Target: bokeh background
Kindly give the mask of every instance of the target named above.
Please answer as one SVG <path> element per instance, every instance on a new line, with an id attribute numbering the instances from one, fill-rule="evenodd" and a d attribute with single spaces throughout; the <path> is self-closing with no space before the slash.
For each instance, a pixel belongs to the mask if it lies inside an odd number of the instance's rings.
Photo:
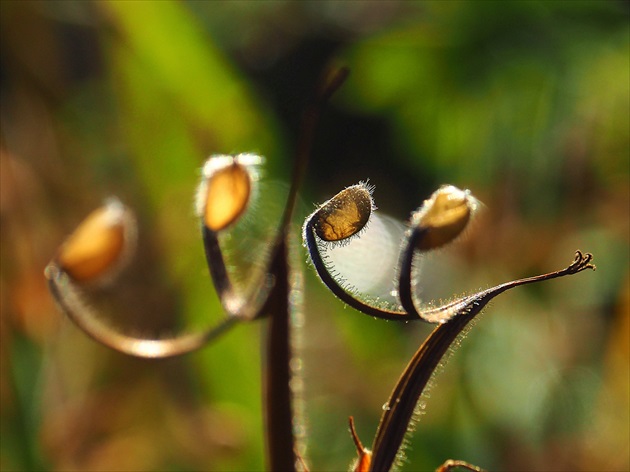
<path id="1" fill-rule="evenodd" d="M 178 359 L 154 362 L 132 359 L 95 344 L 60 315 L 47 291 L 42 271 L 65 236 L 109 195 L 117 195 L 139 213 L 141 242 L 134 264 L 137 275 L 113 294 L 123 301 L 111 319 L 133 333 L 160 333 L 202 327 L 219 309 L 207 275 L 192 200 L 200 166 L 208 154 L 253 151 L 267 156 L 266 176 L 287 183 L 300 113 L 324 66 L 333 63 L 349 65 L 353 74 L 324 113 L 304 186 L 294 232 L 298 238 L 300 218 L 343 187 L 370 178 L 380 210 L 403 220 L 442 182 L 470 189 L 486 205 L 478 223 L 465 242 L 439 256 L 449 263 L 426 280 L 453 294 L 567 266 L 577 248 L 594 253 L 597 271 L 510 292 L 493 302 L 438 377 L 407 453 L 406 470 L 431 470 L 448 458 L 466 460 L 491 470 L 624 471 L 630 467 L 629 432 L 629 237 L 630 233 L 629 132 L 629 3 L 620 1 L 408 2 L 272 1 L 201 2 L 151 1 L 0 1 L 1 185 L 1 470 L 264 470 L 260 370 L 264 322 L 240 326 L 209 347 Z M 432 328 L 419 323 L 402 325 L 369 318 L 345 308 L 318 283 L 300 252 L 296 269 L 304 273 L 304 320 L 298 364 L 303 367 L 305 424 L 310 470 L 345 470 L 356 453 L 347 430 L 347 416 L 354 415 L 362 442 L 370 445 L 383 405 L 404 365 Z"/>

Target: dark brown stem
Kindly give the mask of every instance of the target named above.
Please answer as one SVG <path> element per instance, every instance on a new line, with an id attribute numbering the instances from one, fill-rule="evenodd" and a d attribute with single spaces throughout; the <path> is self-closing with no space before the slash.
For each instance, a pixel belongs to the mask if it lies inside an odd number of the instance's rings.
<path id="1" fill-rule="evenodd" d="M 288 252 L 288 230 L 293 214 L 296 198 L 307 166 L 318 119 L 324 104 L 345 80 L 349 69 L 343 68 L 333 72 L 320 87 L 312 103 L 304 112 L 294 165 L 291 186 L 272 255 L 272 265 L 269 272 L 275 279 L 271 293 L 260 313 L 269 313 L 270 321 L 267 349 L 265 388 L 265 407 L 269 471 L 295 471 L 298 458 L 295 451 L 293 393 L 290 386 L 291 376 L 290 364 L 292 357 L 290 338 L 290 308 L 289 295 L 291 290 L 296 288 L 290 286 Z"/>
<path id="2" fill-rule="evenodd" d="M 218 296 L 222 300 L 229 296 L 232 292 L 232 284 L 229 278 L 219 243 L 217 238 L 217 234 L 206 227 L 205 224 L 202 224 L 202 236 L 207 265 L 216 291 Z"/>
<path id="3" fill-rule="evenodd" d="M 345 290 L 334 278 L 328 271 L 319 251 L 316 240 L 314 228 L 314 223 L 316 216 L 316 212 L 308 217 L 305 223 L 303 233 L 303 238 L 315 270 L 322 281 L 332 293 L 345 303 L 355 309 L 365 314 L 379 318 L 395 320 L 407 320 L 411 318 L 408 313 L 404 311 L 400 311 L 388 310 L 367 304 Z"/>
<path id="4" fill-rule="evenodd" d="M 406 242 L 406 245 L 402 253 L 400 261 L 399 285 L 398 289 L 399 299 L 402 306 L 407 312 L 413 314 L 421 319 L 421 314 L 417 312 L 413 299 L 412 290 L 413 286 L 412 281 L 412 266 L 413 258 L 417 241 L 426 233 L 426 228 L 425 230 L 415 227 Z"/>
<path id="5" fill-rule="evenodd" d="M 457 315 L 447 322 L 437 327 L 420 347 L 404 370 L 387 403 L 375 436 L 373 447 L 373 456 L 370 470 L 376 472 L 388 472 L 394 463 L 411 420 L 419 398 L 439 363 L 453 342 L 460 334 L 469 322 L 477 316 L 489 301 L 505 291 L 518 286 L 557 278 L 595 268 L 591 263 L 592 255 L 577 251 L 573 263 L 566 268 L 558 271 L 505 283 L 466 298 L 457 302 Z"/>
<path id="6" fill-rule="evenodd" d="M 290 189 L 287 202 L 280 225 L 279 237 L 285 233 L 293 214 L 297 194 L 301 186 L 303 178 L 307 168 L 313 144 L 316 129 L 320 114 L 323 107 L 330 98 L 343 84 L 350 73 L 348 67 L 342 67 L 331 71 L 327 70 L 314 97 L 303 113 L 301 126 L 295 156 Z"/>
<path id="7" fill-rule="evenodd" d="M 295 440 L 293 434 L 293 418 L 290 361 L 292 357 L 290 341 L 290 317 L 289 294 L 288 263 L 285 243 L 280 245 L 280 250 L 276 253 L 271 270 L 276 279 L 273 289 L 263 310 L 270 314 L 266 352 L 267 352 L 264 389 L 265 397 L 265 415 L 269 470 L 276 471 L 294 471 L 297 458 L 295 451 Z"/>

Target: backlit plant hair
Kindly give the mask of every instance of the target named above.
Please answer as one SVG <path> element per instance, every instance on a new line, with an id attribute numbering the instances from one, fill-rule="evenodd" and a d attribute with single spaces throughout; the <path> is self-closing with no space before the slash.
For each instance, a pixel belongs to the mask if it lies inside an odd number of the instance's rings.
<path id="1" fill-rule="evenodd" d="M 305 172 L 321 107 L 346 79 L 348 71 L 342 67 L 326 75 L 303 114 L 290 187 L 277 226 L 265 226 L 266 250 L 245 276 L 246 284 L 236 279 L 243 275 L 226 263 L 226 252 L 223 241 L 253 213 L 253 219 L 260 219 L 253 204 L 259 191 L 261 156 L 249 153 L 211 156 L 204 164 L 196 201 L 207 265 L 223 310 L 221 321 L 199 333 L 186 333 L 165 339 L 147 339 L 124 333 L 104 322 L 85 299 L 87 287 L 109 284 L 130 260 L 136 246 L 137 232 L 134 213 L 117 199 L 111 199 L 85 219 L 60 247 L 45 271 L 51 293 L 71 321 L 96 341 L 117 351 L 144 358 L 162 358 L 180 355 L 199 349 L 237 323 L 267 316 L 269 320 L 265 359 L 264 406 L 268 468 L 273 471 L 306 470 L 296 426 L 295 384 L 292 380 L 291 314 L 295 311 L 295 294 L 301 288 L 289 262 L 289 230 L 298 191 Z M 359 457 L 350 467 L 355 472 L 386 472 L 400 463 L 404 439 L 412 425 L 418 402 L 436 369 L 456 339 L 492 298 L 514 287 L 573 274 L 594 266 L 590 263 L 592 256 L 577 251 L 575 259 L 566 269 L 509 282 L 435 306 L 426 306 L 417 299 L 415 270 L 422 254 L 448 245 L 466 231 L 479 205 L 470 193 L 449 185 L 441 187 L 414 212 L 406 226 L 378 213 L 372 197 L 373 187 L 362 182 L 345 189 L 319 207 L 306 220 L 303 226 L 303 240 L 318 275 L 330 290 L 345 303 L 366 314 L 380 318 L 405 321 L 417 319 L 439 324 L 412 358 L 396 384 L 384 409 L 371 449 L 364 447 L 355 430 L 352 416 L 348 424 Z M 361 285 L 349 279 L 352 273 L 341 273 L 338 257 L 351 255 L 360 245 L 374 237 L 392 239 L 396 254 L 384 269 L 376 295 L 363 292 Z M 465 462 L 448 460 L 437 471 L 444 472 L 459 466 L 475 472 L 482 470 Z"/>
<path id="2" fill-rule="evenodd" d="M 415 283 L 413 276 L 414 259 L 421 253 L 437 249 L 449 244 L 464 232 L 477 209 L 479 204 L 469 191 L 463 191 L 451 185 L 442 186 L 413 213 L 406 227 L 377 214 L 372 197 L 372 188 L 361 182 L 345 189 L 318 207 L 306 220 L 303 227 L 303 239 L 313 265 L 324 284 L 341 300 L 359 311 L 375 317 L 394 320 L 406 320 L 419 319 L 429 322 L 444 322 L 458 314 L 462 307 L 471 302 L 477 294 L 436 306 L 423 307 L 413 296 Z M 361 240 L 363 232 L 370 232 L 370 225 L 380 224 L 384 221 L 395 228 L 392 233 L 398 232 L 400 236 L 398 260 L 391 267 L 378 269 L 383 271 L 392 270 L 385 278 L 393 284 L 378 295 L 362 294 L 347 277 L 339 276 L 338 269 L 330 257 L 337 244 L 351 246 L 355 240 Z"/>
<path id="3" fill-rule="evenodd" d="M 578 273 L 586 269 L 594 269 L 591 254 L 576 251 L 574 262 L 564 269 L 544 274 L 511 281 L 448 302 L 422 307 L 416 299 L 413 272 L 415 258 L 421 257 L 422 253 L 440 248 L 452 242 L 465 231 L 479 204 L 469 191 L 462 191 L 451 185 L 442 186 L 412 214 L 404 230 L 398 226 L 398 233 L 402 235 L 399 254 L 390 277 L 394 282 L 390 294 L 395 301 L 386 302 L 357 290 L 347 276 L 340 276 L 330 254 L 337 244 L 345 244 L 349 250 L 354 241 L 369 233 L 369 225 L 379 221 L 372 198 L 372 190 L 361 183 L 345 189 L 318 207 L 306 220 L 303 227 L 303 239 L 313 265 L 322 282 L 344 303 L 367 315 L 390 320 L 419 320 L 439 324 L 416 352 L 398 380 L 386 404 L 370 451 L 364 448 L 357 436 L 351 418 L 351 433 L 360 456 L 351 468 L 354 472 L 369 471 L 387 471 L 400 465 L 404 454 L 405 437 L 413 430 L 414 416 L 418 416 L 418 401 L 427 388 L 430 380 L 452 345 L 470 323 L 494 297 L 517 286 L 535 283 Z M 438 470 L 442 472 L 458 466 L 475 472 L 482 470 L 465 462 L 448 460 Z"/>

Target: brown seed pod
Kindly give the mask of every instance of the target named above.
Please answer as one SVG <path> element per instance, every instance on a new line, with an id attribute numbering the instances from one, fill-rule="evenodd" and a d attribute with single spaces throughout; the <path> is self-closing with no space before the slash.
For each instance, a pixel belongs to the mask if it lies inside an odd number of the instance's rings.
<path id="1" fill-rule="evenodd" d="M 347 188 L 343 190 L 322 205 L 317 212 L 314 226 L 315 232 L 320 239 L 330 242 L 342 241 L 353 236 L 362 230 L 368 222 L 373 208 L 373 204 L 370 189 L 366 184 L 361 183 Z"/>
<path id="2" fill-rule="evenodd" d="M 214 232 L 222 231 L 236 222 L 247 209 L 253 190 L 253 182 L 257 177 L 255 167 L 263 162 L 263 157 L 253 154 L 244 153 L 235 156 L 227 155 L 213 155 L 206 162 L 203 168 L 203 175 L 201 183 L 198 188 L 196 205 L 198 214 L 207 228 Z"/>
<path id="3" fill-rule="evenodd" d="M 457 238 L 466 228 L 477 206 L 477 202 L 468 191 L 463 191 L 451 185 L 446 185 L 437 190 L 424 204 L 420 210 L 412 217 L 412 224 L 426 230 L 426 234 L 418 241 L 417 249 L 425 251 L 442 247 Z"/>
<path id="4" fill-rule="evenodd" d="M 118 200 L 112 200 L 105 205 L 92 212 L 67 239 L 59 250 L 56 261 L 60 268 L 76 281 L 80 283 L 98 282 L 111 275 L 122 266 L 129 251 L 130 237 L 135 230 L 135 223 L 131 214 Z"/>

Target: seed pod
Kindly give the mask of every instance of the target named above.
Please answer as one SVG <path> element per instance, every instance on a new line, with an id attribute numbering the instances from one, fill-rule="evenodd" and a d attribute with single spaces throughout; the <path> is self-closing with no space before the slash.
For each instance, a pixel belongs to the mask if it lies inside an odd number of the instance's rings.
<path id="1" fill-rule="evenodd" d="M 247 209 L 252 192 L 252 182 L 256 177 L 255 166 L 263 163 L 263 158 L 257 155 L 244 153 L 235 156 L 227 155 L 213 155 L 206 162 L 203 168 L 203 177 L 198 189 L 196 205 L 198 214 L 207 228 L 214 232 L 220 231 L 225 229 L 237 221 Z"/>
<path id="2" fill-rule="evenodd" d="M 208 178 L 204 216 L 204 222 L 207 227 L 213 231 L 219 231 L 226 228 L 237 220 L 243 213 L 247 207 L 251 190 L 251 184 L 250 177 L 245 167 L 236 162 L 215 172 Z"/>
<path id="3" fill-rule="evenodd" d="M 424 251 L 438 248 L 449 243 L 458 237 L 466 228 L 477 205 L 476 201 L 468 191 L 463 191 L 451 185 L 447 185 L 440 188 L 424 203 L 422 207 L 412 218 L 412 224 L 427 232 L 418 240 L 417 249 Z"/>
<path id="4" fill-rule="evenodd" d="M 130 237 L 135 230 L 135 223 L 129 211 L 117 200 L 112 200 L 105 205 L 92 212 L 67 239 L 61 247 L 56 258 L 57 265 L 79 283 L 87 283 L 101 281 L 106 277 L 112 275 L 124 262 L 129 251 Z"/>
<path id="5" fill-rule="evenodd" d="M 373 208 L 373 204 L 370 190 L 367 185 L 361 183 L 345 189 L 323 204 L 317 212 L 314 227 L 317 236 L 325 241 L 334 242 L 344 240 L 353 236 L 362 230 L 368 222 Z"/>

